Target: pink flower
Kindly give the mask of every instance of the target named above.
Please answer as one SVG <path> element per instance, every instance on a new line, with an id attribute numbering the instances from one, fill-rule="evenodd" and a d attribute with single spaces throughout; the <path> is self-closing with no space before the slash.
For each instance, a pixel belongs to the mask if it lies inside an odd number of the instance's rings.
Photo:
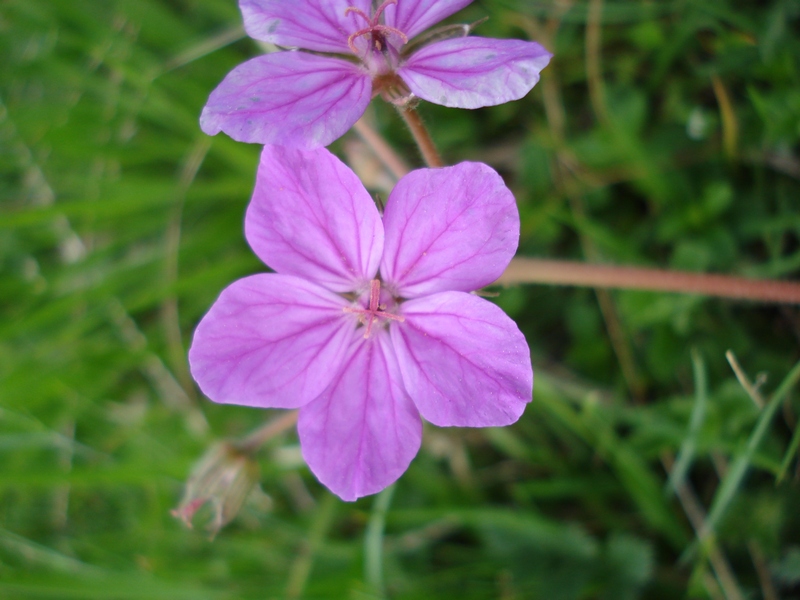
<path id="1" fill-rule="evenodd" d="M 539 74 L 553 56 L 536 42 L 467 37 L 469 26 L 450 28 L 414 39 L 422 31 L 470 4 L 471 0 L 386 0 L 373 11 L 371 0 L 239 0 L 246 30 L 252 38 L 305 51 L 284 51 L 256 57 L 235 68 L 212 93 L 200 117 L 201 128 L 210 136 L 223 131 L 237 141 L 282 145 L 308 149 L 327 145 L 342 135 L 360 118 L 374 94 L 381 94 L 388 100 L 408 99 L 415 96 L 440 105 L 472 109 L 520 99 L 539 81 Z"/>
<path id="2" fill-rule="evenodd" d="M 325 149 L 310 151 L 267 146 L 262 153 L 255 191 L 245 219 L 245 235 L 256 254 L 276 272 L 245 277 L 226 288 L 197 327 L 189 354 L 192 373 L 205 395 L 217 402 L 267 408 L 300 408 L 298 430 L 304 458 L 319 480 L 342 499 L 350 500 L 379 491 L 402 475 L 420 447 L 423 418 L 438 426 L 499 427 L 516 422 L 532 396 L 532 372 L 528 345 L 513 321 L 495 305 L 468 292 L 492 283 L 504 270 L 518 246 L 519 217 L 514 198 L 497 173 L 480 163 L 463 163 L 449 168 L 416 170 L 400 180 L 388 198 L 383 218 L 355 174 Z"/>

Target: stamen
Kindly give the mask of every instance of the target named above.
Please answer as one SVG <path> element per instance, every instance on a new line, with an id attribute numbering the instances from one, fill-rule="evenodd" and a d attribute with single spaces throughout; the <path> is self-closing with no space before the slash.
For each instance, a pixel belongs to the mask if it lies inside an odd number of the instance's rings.
<path id="1" fill-rule="evenodd" d="M 356 7 L 351 7 L 346 8 L 344 15 L 346 16 L 351 13 L 355 13 L 357 15 L 361 17 L 371 26 L 375 23 L 365 12 L 360 9 Z"/>
<path id="2" fill-rule="evenodd" d="M 381 4 L 377 9 L 373 17 L 373 24 L 377 24 L 377 20 L 386 8 L 390 5 L 397 4 L 397 0 L 387 0 Z"/>
<path id="3" fill-rule="evenodd" d="M 390 313 L 384 312 L 379 311 L 380 316 L 387 319 L 392 320 L 399 322 L 404 322 L 405 320 L 404 316 Z"/>
<path id="4" fill-rule="evenodd" d="M 348 38 L 348 45 L 354 54 L 358 54 L 358 50 L 352 41 L 358 37 L 371 33 L 372 29 L 370 26 L 369 28 L 365 28 L 358 31 L 352 34 Z"/>
<path id="5" fill-rule="evenodd" d="M 408 42 L 408 36 L 396 28 L 384 25 L 377 24 L 357 31 L 348 37 L 348 45 L 353 52 L 357 54 L 358 50 L 354 44 L 354 40 L 359 37 L 370 34 L 376 31 L 385 33 L 386 34 L 394 34 L 401 38 L 404 44 Z M 380 45 L 380 41 L 376 39 L 376 46 Z M 379 46 L 377 50 L 383 50 Z"/>
<path id="6" fill-rule="evenodd" d="M 396 28 L 384 25 L 373 25 L 373 30 L 386 32 L 387 33 L 392 33 L 398 36 L 402 39 L 404 43 L 408 43 L 408 39 L 407 35 L 403 33 L 403 32 Z"/>
<path id="7" fill-rule="evenodd" d="M 376 319 L 375 315 L 371 315 L 367 323 L 364 335 L 364 339 L 368 339 L 371 335 L 372 327 Z"/>

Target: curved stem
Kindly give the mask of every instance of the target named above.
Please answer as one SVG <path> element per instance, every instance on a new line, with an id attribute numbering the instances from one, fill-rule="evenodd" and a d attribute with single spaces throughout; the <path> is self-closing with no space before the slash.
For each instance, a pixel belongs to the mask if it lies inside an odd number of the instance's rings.
<path id="1" fill-rule="evenodd" d="M 246 436 L 236 444 L 239 450 L 252 453 L 259 449 L 264 443 L 291 428 L 297 423 L 299 410 L 292 410 L 276 417 L 268 421 L 260 427 Z"/>
<path id="2" fill-rule="evenodd" d="M 430 134 L 416 109 L 412 107 L 398 107 L 398 111 L 410 130 L 414 139 L 427 166 L 433 168 L 444 166 L 444 163 L 436 147 Z"/>
<path id="3" fill-rule="evenodd" d="M 375 129 L 368 124 L 365 117 L 361 117 L 354 125 L 354 129 L 364 142 L 370 146 L 378 159 L 389 171 L 394 178 L 398 180 L 411 171 L 404 161 Z"/>
<path id="4" fill-rule="evenodd" d="M 763 280 L 720 275 L 582 263 L 569 261 L 551 260 L 518 257 L 514 259 L 498 280 L 499 284 L 540 283 L 556 285 L 598 287 L 686 293 L 776 303 L 800 304 L 800 283 L 785 281 Z"/>

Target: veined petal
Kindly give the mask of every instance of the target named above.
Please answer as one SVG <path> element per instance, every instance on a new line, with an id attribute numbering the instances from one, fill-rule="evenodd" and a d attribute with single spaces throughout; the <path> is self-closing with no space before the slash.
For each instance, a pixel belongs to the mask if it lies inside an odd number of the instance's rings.
<path id="1" fill-rule="evenodd" d="M 370 101 L 372 88 L 370 77 L 356 65 L 344 60 L 291 51 L 268 54 L 254 58 L 234 68 L 211 94 L 200 118 L 201 129 L 211 136 L 223 131 L 236 141 L 306 148 L 325 146 L 344 134 L 363 113 Z"/>
<path id="2" fill-rule="evenodd" d="M 367 14 L 371 12 L 371 0 L 240 0 L 239 4 L 243 15 L 245 28 L 250 37 L 285 47 L 297 47 L 321 52 L 350 53 L 347 41 L 350 34 L 365 26 L 354 13 L 345 14 L 348 7 L 358 8 Z"/>
<path id="3" fill-rule="evenodd" d="M 398 0 L 397 4 L 387 6 L 384 13 L 385 17 L 385 24 L 403 31 L 410 39 L 431 26 L 460 10 L 470 4 L 473 0 Z"/>
<path id="4" fill-rule="evenodd" d="M 548 63 L 552 55 L 538 43 L 508 39 L 503 40 L 477 37 L 467 37 L 446 40 L 426 45 L 410 56 L 398 72 L 414 94 L 427 101 L 445 106 L 471 109 L 500 104 L 521 98 L 538 82 L 540 72 Z"/>
<path id="5" fill-rule="evenodd" d="M 189 353 L 191 373 L 205 395 L 215 402 L 267 408 L 297 408 L 316 398 L 338 374 L 352 336 L 352 322 L 343 312 L 345 300 L 319 286 L 295 277 L 276 274 L 259 274 L 236 281 L 224 290 L 197 327 Z"/>
<path id="6" fill-rule="evenodd" d="M 381 273 L 386 284 L 396 295 L 409 298 L 447 290 L 471 291 L 492 283 L 502 274 L 516 251 L 519 237 L 519 214 L 513 195 L 496 172 L 484 164 L 465 162 L 455 166 L 438 169 L 422 169 L 412 172 L 401 179 L 388 197 L 384 214 L 385 244 Z"/>
<path id="7" fill-rule="evenodd" d="M 375 276 L 383 249 L 384 235 L 379 213 L 373 201 L 355 174 L 335 156 L 325 149 L 306 151 L 266 145 L 262 153 L 252 200 L 245 216 L 245 236 L 256 254 L 275 271 L 307 278 L 336 292 L 348 292 L 364 289 Z"/>
<path id="8" fill-rule="evenodd" d="M 311 470 L 323 484 L 342 499 L 349 501 L 380 491 L 398 479 L 405 471 L 420 447 L 422 432 L 420 415 L 403 387 L 393 351 L 386 331 L 382 330 L 366 341 L 357 333 L 340 373 L 323 394 L 300 411 L 298 429 L 303 455 Z"/>
<path id="9" fill-rule="evenodd" d="M 406 390 L 425 419 L 438 426 L 459 426 L 480 427 L 509 425 L 517 420 L 532 397 L 533 376 L 528 345 L 514 322 L 497 306 L 481 298 L 460 292 L 445 292 L 405 302 L 401 307 L 405 322 L 392 324 L 390 331 Z"/>

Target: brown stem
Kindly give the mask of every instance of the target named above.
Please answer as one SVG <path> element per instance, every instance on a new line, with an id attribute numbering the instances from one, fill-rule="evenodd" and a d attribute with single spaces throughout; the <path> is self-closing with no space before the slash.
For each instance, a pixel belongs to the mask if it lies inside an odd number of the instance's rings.
<path id="1" fill-rule="evenodd" d="M 412 107 L 398 107 L 398 111 L 410 130 L 414 139 L 427 166 L 432 168 L 443 167 L 444 163 L 429 133 L 418 112 Z"/>
<path id="2" fill-rule="evenodd" d="M 285 413 L 269 421 L 254 431 L 249 434 L 236 444 L 239 449 L 244 452 L 254 452 L 269 440 L 293 427 L 297 423 L 298 417 L 298 411 L 294 410 Z"/>
<path id="3" fill-rule="evenodd" d="M 605 125 L 609 125 L 609 116 L 605 98 L 601 64 L 601 20 L 603 9 L 603 0 L 590 0 L 587 17 L 586 38 L 586 67 L 590 101 L 596 116 Z"/>
<path id="4" fill-rule="evenodd" d="M 734 353 L 729 349 L 725 355 L 740 384 L 759 410 L 763 409 L 767 403 L 758 390 L 757 386 L 752 384 L 744 371 L 739 364 Z"/>
<path id="5" fill-rule="evenodd" d="M 676 271 L 582 263 L 576 262 L 518 257 L 514 259 L 497 282 L 501 284 L 538 283 L 559 285 L 675 292 L 779 303 L 800 303 L 800 282 L 762 280 L 711 274 L 692 273 Z"/>
<path id="6" fill-rule="evenodd" d="M 726 600 L 742 600 L 743 596 L 740 591 L 740 587 L 734 572 L 727 559 L 713 538 L 706 539 L 709 561 L 723 590 Z M 698 538 L 706 526 L 706 513 L 690 484 L 683 480 L 676 488 L 676 494 Z M 674 465 L 673 457 L 668 453 L 664 453 L 661 458 L 667 472 L 671 472 Z"/>
<path id="7" fill-rule="evenodd" d="M 778 594 L 772 581 L 772 574 L 766 558 L 760 544 L 754 538 L 748 542 L 748 547 L 761 585 L 763 600 L 779 600 Z"/>
<path id="8" fill-rule="evenodd" d="M 737 149 L 739 133 L 739 128 L 735 110 L 729 94 L 726 87 L 717 74 L 711 76 L 713 90 L 719 104 L 722 127 L 723 146 L 725 154 L 728 159 L 735 159 L 737 154 Z"/>
<path id="9" fill-rule="evenodd" d="M 378 159 L 389 171 L 395 179 L 400 179 L 409 172 L 409 168 L 404 161 L 385 140 L 381 135 L 366 122 L 365 117 L 361 117 L 354 125 L 354 129 L 364 142 L 370 146 Z"/>

